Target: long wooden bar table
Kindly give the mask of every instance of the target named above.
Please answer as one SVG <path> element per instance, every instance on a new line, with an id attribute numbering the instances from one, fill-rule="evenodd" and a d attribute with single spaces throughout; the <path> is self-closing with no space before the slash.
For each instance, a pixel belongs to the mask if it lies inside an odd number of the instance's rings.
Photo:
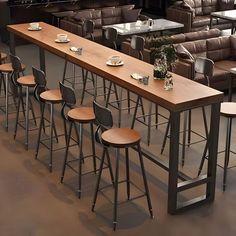
<path id="1" fill-rule="evenodd" d="M 11 50 L 14 54 L 14 36 L 16 35 L 29 41 L 39 47 L 41 68 L 45 70 L 45 65 L 44 50 L 47 50 L 94 73 L 123 87 L 169 110 L 171 123 L 169 156 L 168 177 L 168 212 L 174 214 L 184 210 L 190 208 L 214 201 L 215 193 L 216 167 L 219 129 L 220 104 L 223 100 L 223 93 L 177 75 L 173 73 L 174 89 L 170 91 L 163 90 L 163 81 L 152 80 L 153 70 L 153 66 L 137 59 L 113 50 L 60 29 L 40 21 L 41 31 L 27 31 L 28 24 L 9 25 L 8 28 L 11 34 Z M 189 179 L 179 178 L 178 164 L 179 154 L 179 140 L 180 118 L 180 112 L 190 109 L 207 105 L 211 105 L 211 112 L 209 138 L 209 153 L 207 174 L 194 179 Z M 206 184 L 205 192 L 202 196 L 183 202 L 178 201 L 178 194 L 186 190 L 194 188 L 202 184 Z M 118 67 L 111 67 L 106 65 L 107 58 L 113 54 L 122 56 L 125 65 Z M 149 85 L 144 85 L 133 79 L 129 76 L 134 72 L 150 76 Z M 71 43 L 55 43 L 57 33 L 66 33 Z M 84 48 L 81 56 L 69 50 L 70 45 Z"/>

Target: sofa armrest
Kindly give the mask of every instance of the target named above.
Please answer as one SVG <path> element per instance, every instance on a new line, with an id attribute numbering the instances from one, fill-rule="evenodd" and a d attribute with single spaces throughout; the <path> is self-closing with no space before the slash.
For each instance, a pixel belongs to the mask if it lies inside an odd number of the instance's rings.
<path id="1" fill-rule="evenodd" d="M 189 10 L 180 8 L 181 7 L 168 7 L 166 13 L 168 21 L 169 20 L 177 22 L 184 24 L 184 30 L 183 28 L 184 33 L 189 32 L 191 32 L 193 19 L 193 12 Z"/>
<path id="2" fill-rule="evenodd" d="M 189 59 L 178 59 L 175 64 L 174 69 L 173 67 L 173 72 L 177 74 L 190 79 L 193 80 L 195 75 L 194 63 L 195 62 Z"/>
<path id="3" fill-rule="evenodd" d="M 83 23 L 84 22 L 79 22 L 73 21 L 66 19 L 62 19 L 60 22 L 60 24 L 61 28 L 65 30 L 75 34 L 83 37 L 84 36 Z"/>

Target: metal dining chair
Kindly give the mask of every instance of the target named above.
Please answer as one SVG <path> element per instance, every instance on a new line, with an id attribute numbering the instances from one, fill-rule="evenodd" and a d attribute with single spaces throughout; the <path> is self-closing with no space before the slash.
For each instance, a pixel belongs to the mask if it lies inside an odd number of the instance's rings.
<path id="1" fill-rule="evenodd" d="M 118 34 L 116 29 L 111 27 L 107 27 L 109 28 L 106 28 L 104 32 L 104 36 L 106 40 L 109 44 L 111 44 L 113 49 L 117 50 L 117 42 Z"/>

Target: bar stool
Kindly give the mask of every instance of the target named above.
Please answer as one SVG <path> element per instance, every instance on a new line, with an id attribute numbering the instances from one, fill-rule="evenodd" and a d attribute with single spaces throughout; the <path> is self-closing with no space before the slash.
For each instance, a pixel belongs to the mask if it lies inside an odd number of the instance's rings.
<path id="1" fill-rule="evenodd" d="M 184 120 L 183 131 L 182 148 L 182 158 L 181 163 L 183 167 L 184 165 L 185 159 L 186 139 L 187 137 L 187 146 L 201 142 L 208 139 L 208 130 L 206 114 L 205 109 L 206 108 L 202 107 L 202 111 L 204 127 L 205 131 L 205 137 L 202 135 L 192 130 L 191 125 L 191 110 L 187 111 L 184 112 Z M 195 61 L 195 78 L 204 77 L 204 78 L 206 82 L 207 86 L 210 86 L 210 79 L 212 78 L 213 74 L 214 66 L 214 62 L 211 60 L 207 58 L 203 57 L 197 57 Z M 161 150 L 161 154 L 163 153 L 168 135 L 168 134 L 170 127 L 170 121 L 168 121 L 168 122 Z M 202 138 L 200 141 L 198 141 L 191 143 L 191 133 L 193 133 L 197 135 Z M 204 156 L 207 150 L 205 147 L 203 156 Z M 187 132 L 187 136 L 186 138 L 186 134 Z"/>
<path id="2" fill-rule="evenodd" d="M 7 55 L 7 54 L 0 52 L 0 65 L 6 63 Z M 5 86 L 4 81 L 1 75 L 0 78 L 0 95 L 2 90 L 2 83 L 3 85 L 3 89 L 5 93 Z"/>
<path id="3" fill-rule="evenodd" d="M 21 63 L 20 58 L 11 54 L 10 53 L 10 57 L 12 64 L 13 71 L 12 74 L 12 80 L 13 84 L 17 89 L 18 87 L 18 94 L 17 92 L 18 98 L 18 103 L 17 107 L 16 118 L 14 134 L 14 139 L 16 138 L 18 125 L 25 129 L 25 147 L 27 151 L 28 149 L 28 141 L 29 123 L 30 119 L 29 118 L 29 110 L 31 111 L 35 126 L 36 126 L 36 117 L 33 108 L 32 102 L 30 98 L 30 96 L 29 89 L 35 87 L 34 77 L 33 75 L 21 76 L 20 77 L 19 73 L 22 69 L 21 68 Z M 22 111 L 24 115 L 25 119 L 25 125 L 22 125 L 19 119 L 19 115 L 21 106 L 22 107 Z M 24 88 L 25 88 L 25 92 L 24 94 L 22 90 Z M 25 97 L 25 101 L 24 103 L 24 99 Z"/>
<path id="4" fill-rule="evenodd" d="M 95 101 L 98 96 L 104 96 L 104 100 L 106 100 L 106 83 L 104 78 L 102 78 L 102 85 L 100 86 L 98 86 L 98 79 L 97 75 L 91 72 L 90 71 L 91 76 L 91 77 L 88 76 L 89 72 L 88 70 L 86 70 L 84 78 L 84 82 L 83 87 L 81 99 L 81 104 L 83 104 L 85 93 L 86 93 L 94 97 L 94 99 Z M 94 29 L 95 25 L 94 21 L 90 20 L 85 20 L 83 25 L 84 35 L 85 33 L 85 38 L 95 41 L 94 34 Z M 92 88 L 87 88 L 87 85 L 88 79 L 91 83 L 92 81 Z M 104 91 L 100 94 L 98 94 L 98 90 L 101 89 Z"/>
<path id="5" fill-rule="evenodd" d="M 49 149 L 49 171 L 52 172 L 52 152 L 58 150 L 63 148 L 56 149 L 53 149 L 53 139 L 55 138 L 58 143 L 58 137 L 55 126 L 54 117 L 54 105 L 58 104 L 63 102 L 61 94 L 60 89 L 54 89 L 48 90 L 46 86 L 47 82 L 46 80 L 45 73 L 42 71 L 35 68 L 33 68 L 33 74 L 35 78 L 35 81 L 36 85 L 34 93 L 36 98 L 41 104 L 41 116 L 39 130 L 37 143 L 36 148 L 35 159 L 37 159 L 39 150 L 40 143 L 45 144 L 43 145 Z M 42 131 L 45 127 L 44 123 L 45 119 L 44 113 L 45 111 L 45 104 L 49 105 L 50 118 L 49 119 L 49 137 L 50 142 L 49 147 L 44 143 L 42 142 L 44 141 L 48 139 L 48 138 L 42 139 L 41 137 Z"/>
<path id="6" fill-rule="evenodd" d="M 110 45 L 111 43 L 111 47 L 116 50 L 117 50 L 117 43 L 116 43 L 118 36 L 117 30 L 115 28 L 109 27 L 105 29 L 104 32 L 104 36 L 106 40 Z"/>
<path id="7" fill-rule="evenodd" d="M 15 106 L 16 105 L 15 96 L 16 96 L 16 92 L 14 87 L 11 87 L 11 93 L 9 90 L 10 77 L 13 72 L 12 63 L 5 63 L 0 65 L 0 70 L 1 78 L 3 78 L 3 82 L 5 87 L 5 106 L 4 108 L 0 107 L 0 108 L 5 114 L 5 128 L 7 132 L 8 130 L 8 125 L 9 107 L 9 98 L 10 94 L 13 98 Z M 23 73 L 26 67 L 24 64 L 21 64 L 19 73 L 23 75 Z"/>
<path id="8" fill-rule="evenodd" d="M 153 127 L 157 128 L 158 126 L 159 125 L 167 123 L 165 122 L 158 123 L 158 116 L 160 116 L 166 119 L 168 119 L 166 117 L 158 112 L 158 107 L 156 103 L 155 106 L 155 111 L 153 114 L 152 109 L 153 103 L 149 101 L 149 105 L 148 114 L 145 114 L 143 106 L 143 102 L 141 96 L 138 96 L 137 98 L 136 105 L 134 111 L 133 119 L 132 121 L 131 128 L 134 128 L 135 122 L 136 121 L 137 121 L 148 127 L 147 138 L 147 144 L 150 145 L 151 129 Z M 137 35 L 133 35 L 131 39 L 131 47 L 138 55 L 138 59 L 143 60 L 143 55 L 145 40 L 143 37 Z M 142 111 L 142 115 L 137 116 L 138 108 L 140 105 L 141 104 Z M 152 124 L 152 117 L 155 116 L 155 124 Z"/>
<path id="9" fill-rule="evenodd" d="M 221 107 L 220 112 L 221 116 L 226 117 L 227 119 L 227 126 L 226 137 L 225 150 L 223 151 L 218 151 L 218 154 L 224 152 L 225 154 L 224 164 L 223 169 L 223 191 L 227 190 L 226 189 L 227 174 L 227 170 L 230 168 L 234 167 L 236 166 L 228 167 L 230 155 L 230 153 L 236 154 L 235 152 L 230 150 L 231 142 L 232 121 L 232 119 L 236 117 L 236 103 L 234 102 L 223 102 L 222 104 L 221 102 Z M 205 154 L 202 158 L 199 169 L 199 171 L 198 175 L 200 175 L 201 172 L 204 164 L 204 162 L 207 157 Z M 207 141 L 206 147 L 208 147 L 208 143 Z"/>
<path id="10" fill-rule="evenodd" d="M 69 122 L 69 128 L 68 133 L 65 125 L 66 143 L 66 148 L 64 161 L 61 178 L 61 183 L 63 183 L 64 176 L 66 168 L 66 166 L 70 167 L 72 170 L 78 174 L 78 187 L 77 191 L 79 199 L 81 197 L 82 179 L 82 175 L 87 174 L 92 172 L 96 173 L 96 161 L 95 146 L 94 137 L 93 124 L 95 120 L 95 116 L 92 107 L 75 107 L 76 103 L 76 98 L 74 90 L 72 88 L 65 85 L 60 82 L 60 90 L 62 95 L 63 103 L 61 113 L 64 120 Z M 72 140 L 72 126 L 74 126 L 77 138 L 77 142 L 80 148 L 78 159 L 68 160 L 68 154 L 70 143 L 71 138 Z M 92 149 L 92 154 L 84 156 L 83 149 L 83 136 L 84 136 L 83 132 L 83 128 L 86 124 L 90 126 L 91 143 Z M 92 157 L 93 161 L 93 171 L 87 172 L 82 174 L 82 165 L 85 158 Z M 76 161 L 79 163 L 78 171 L 70 164 Z M 79 132 L 77 129 L 77 123 L 79 126 Z M 65 110 L 69 108 L 68 112 Z"/>
<path id="11" fill-rule="evenodd" d="M 115 176 L 113 185 L 114 189 L 114 195 L 113 218 L 113 230 L 116 230 L 117 222 L 117 212 L 118 190 L 118 184 L 122 182 L 126 182 L 127 192 L 127 196 L 128 200 L 132 200 L 130 197 L 130 184 L 133 184 L 130 179 L 129 168 L 129 157 L 128 148 L 137 147 L 143 180 L 145 189 L 144 194 L 134 198 L 142 197 L 146 196 L 148 206 L 151 218 L 153 218 L 153 215 L 151 202 L 146 176 L 140 144 L 141 137 L 139 133 L 135 130 L 128 128 L 112 128 L 113 124 L 113 120 L 111 111 L 107 108 L 100 105 L 94 101 L 94 111 L 96 119 L 98 126 L 95 136 L 97 141 L 103 145 L 103 153 L 99 170 L 97 182 L 93 202 L 92 207 L 92 211 L 94 211 L 98 193 L 101 189 L 99 187 L 104 163 L 105 153 L 108 152 L 108 148 L 116 148 L 116 159 Z M 126 159 L 126 180 L 122 181 L 119 181 L 119 171 L 120 153 L 120 149 L 125 149 Z"/>

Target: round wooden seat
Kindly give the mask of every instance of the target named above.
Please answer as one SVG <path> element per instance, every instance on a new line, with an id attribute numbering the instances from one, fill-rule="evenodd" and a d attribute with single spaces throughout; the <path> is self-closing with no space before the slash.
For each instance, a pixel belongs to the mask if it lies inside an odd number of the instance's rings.
<path id="1" fill-rule="evenodd" d="M 40 98 L 46 102 L 57 103 L 58 103 L 62 102 L 62 98 L 61 93 L 59 89 L 52 89 L 54 90 L 49 90 L 45 91 L 40 94 Z"/>
<path id="2" fill-rule="evenodd" d="M 232 117 L 230 118 L 236 117 L 236 103 L 234 102 L 225 102 L 221 103 L 221 105 L 220 114 L 226 117 Z"/>
<path id="3" fill-rule="evenodd" d="M 32 75 L 25 75 L 27 76 L 23 76 L 17 79 L 17 81 L 20 85 L 24 86 L 33 87 L 36 85 L 34 78 L 34 76 Z"/>
<path id="4" fill-rule="evenodd" d="M 95 115 L 92 107 L 80 107 L 72 109 L 68 112 L 68 118 L 72 121 L 77 121 L 81 123 L 86 123 L 91 122 L 95 120 Z"/>
<path id="5" fill-rule="evenodd" d="M 2 61 L 6 59 L 7 58 L 7 54 L 3 53 L 0 53 L 0 60 Z"/>
<path id="6" fill-rule="evenodd" d="M 103 132 L 101 136 L 104 143 L 105 144 L 110 145 L 116 147 L 125 147 L 137 144 L 140 141 L 141 137 L 139 133 L 135 130 L 128 128 L 113 128 Z"/>
<path id="7" fill-rule="evenodd" d="M 0 67 L 0 72 L 11 73 L 13 71 L 12 64 L 10 63 L 4 63 L 6 64 L 1 64 Z M 26 66 L 23 64 L 21 64 L 22 70 L 23 72 L 25 70 Z"/>

